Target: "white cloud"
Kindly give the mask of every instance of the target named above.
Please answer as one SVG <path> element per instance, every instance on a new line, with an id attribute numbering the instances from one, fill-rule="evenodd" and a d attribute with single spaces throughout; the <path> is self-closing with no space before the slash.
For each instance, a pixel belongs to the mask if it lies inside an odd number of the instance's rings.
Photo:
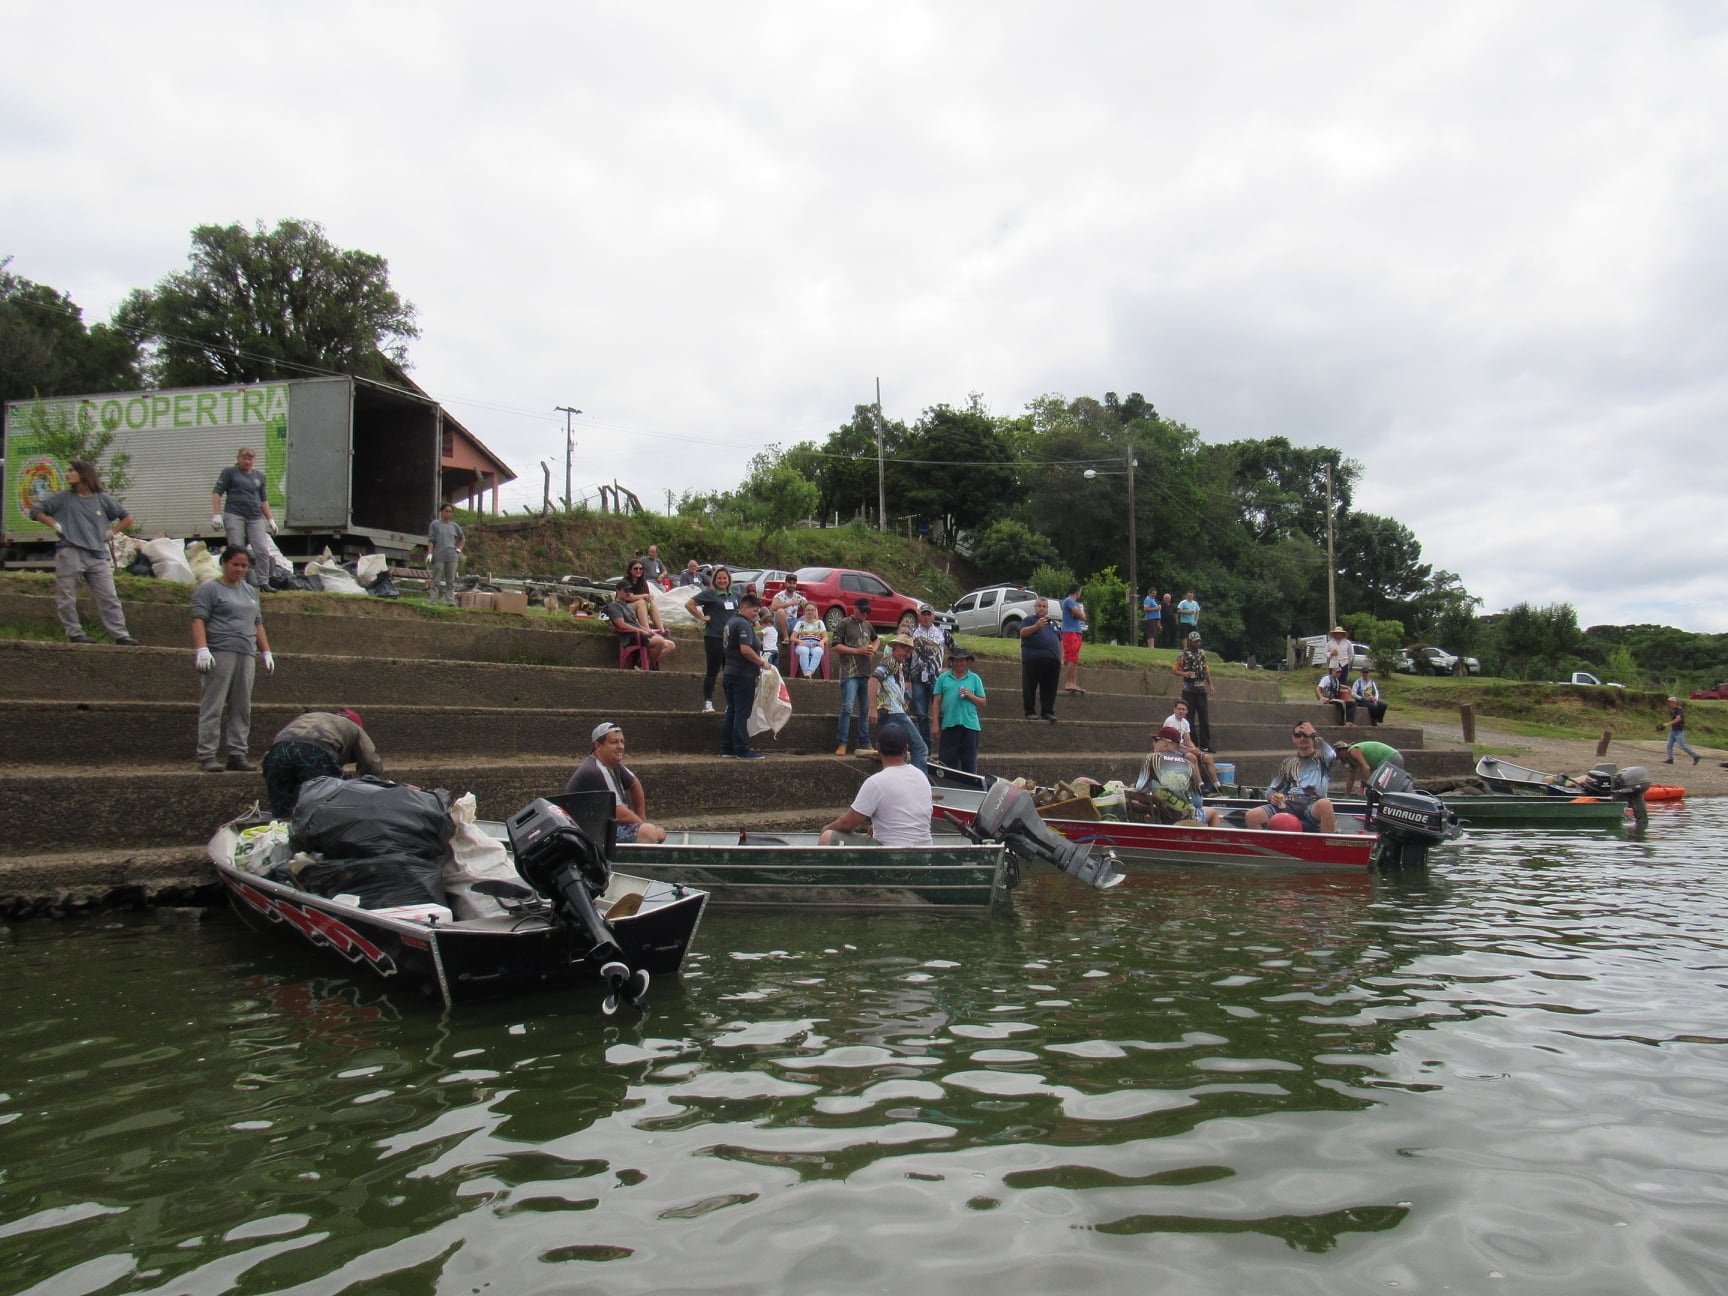
<path id="1" fill-rule="evenodd" d="M 1653 619 L 1728 631 L 1719 530 L 1728 282 L 1723 253 L 1728 43 L 1714 10 L 1686 5 L 1202 6 L 984 4 L 782 5 L 217 5 L 26 5 L 8 25 L 16 58 L 0 95 L 0 231 L 20 273 L 70 291 L 93 318 L 182 263 L 193 224 L 313 217 L 341 244 L 381 252 L 423 317 L 415 374 L 522 474 L 515 502 L 538 498 L 542 457 L 563 464 L 563 404 L 576 404 L 581 480 L 625 482 L 645 498 L 735 482 L 761 445 L 826 435 L 882 382 L 886 406 L 900 418 L 979 389 L 998 412 L 1045 393 L 1139 392 L 1213 441 L 1277 435 L 1340 446 L 1365 466 L 1357 505 L 1399 517 L 1491 607 L 1566 598 L 1586 622 Z"/>

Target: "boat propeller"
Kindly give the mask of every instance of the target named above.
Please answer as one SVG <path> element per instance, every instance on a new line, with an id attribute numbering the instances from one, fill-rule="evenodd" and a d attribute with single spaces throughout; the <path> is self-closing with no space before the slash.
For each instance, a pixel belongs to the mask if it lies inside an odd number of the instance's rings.
<path id="1" fill-rule="evenodd" d="M 638 969 L 633 972 L 623 962 L 614 960 L 606 963 L 600 970 L 600 979 L 609 991 L 601 1005 L 601 1012 L 608 1016 L 615 1014 L 622 1003 L 627 1003 L 641 1012 L 647 1011 L 646 996 L 651 977 L 646 969 Z"/>
<path id="2" fill-rule="evenodd" d="M 1015 856 L 1042 860 L 1082 882 L 1104 891 L 1124 881 L 1114 851 L 1096 844 L 1070 841 L 1056 833 L 1038 816 L 1032 796 L 1023 788 L 1007 782 L 993 783 L 975 815 L 976 828 L 983 838 L 1002 841 Z"/>

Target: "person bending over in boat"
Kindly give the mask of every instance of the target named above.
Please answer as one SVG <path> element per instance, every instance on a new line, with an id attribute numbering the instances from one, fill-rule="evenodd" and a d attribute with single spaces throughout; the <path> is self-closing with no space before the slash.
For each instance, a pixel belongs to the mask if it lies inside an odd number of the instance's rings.
<path id="1" fill-rule="evenodd" d="M 565 792 L 602 791 L 610 792 L 614 799 L 617 842 L 622 843 L 657 843 L 665 841 L 665 831 L 645 819 L 645 795 L 642 783 L 624 763 L 625 740 L 622 728 L 610 722 L 602 722 L 591 733 L 592 753 L 575 771 L 566 785 Z"/>
<path id="2" fill-rule="evenodd" d="M 1303 824 L 1304 831 L 1334 832 L 1336 825 L 1335 811 L 1329 797 L 1331 770 L 1337 758 L 1335 750 L 1318 735 L 1310 723 L 1302 722 L 1291 731 L 1295 754 L 1285 760 L 1269 787 L 1267 804 L 1249 810 L 1245 817 L 1246 827 L 1264 828 L 1273 815 L 1283 812 L 1294 814 Z"/>
<path id="3" fill-rule="evenodd" d="M 1388 762 L 1403 768 L 1404 762 L 1402 754 L 1390 745 L 1375 741 L 1364 741 L 1353 743 L 1340 743 L 1336 750 L 1346 775 L 1345 798 L 1351 797 L 1359 780 L 1364 789 L 1374 772 Z"/>
<path id="4" fill-rule="evenodd" d="M 911 737 L 906 717 L 894 716 L 879 726 L 876 749 L 882 760 L 882 769 L 865 780 L 850 807 L 821 831 L 821 845 L 842 844 L 843 834 L 854 833 L 870 823 L 876 844 L 887 846 L 931 846 L 932 795 L 928 778 L 906 762 Z"/>
<path id="5" fill-rule="evenodd" d="M 301 786 L 315 777 L 344 777 L 344 766 L 353 763 L 360 775 L 384 776 L 384 766 L 356 711 L 345 709 L 336 713 L 310 711 L 296 718 L 277 733 L 261 764 L 268 798 L 275 816 L 283 820 L 292 816 Z"/>
<path id="6" fill-rule="evenodd" d="M 1154 737 L 1154 751 L 1146 758 L 1138 790 L 1148 794 L 1151 814 L 1156 822 L 1168 824 L 1194 818 L 1214 827 L 1221 822 L 1218 811 L 1205 809 L 1201 801 L 1198 752 L 1182 747 L 1180 730 L 1168 725 L 1159 730 Z"/>

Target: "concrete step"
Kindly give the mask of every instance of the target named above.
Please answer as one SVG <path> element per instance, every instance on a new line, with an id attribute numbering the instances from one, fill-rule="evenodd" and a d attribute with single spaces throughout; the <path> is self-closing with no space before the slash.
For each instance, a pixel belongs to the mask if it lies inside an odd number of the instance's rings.
<path id="1" fill-rule="evenodd" d="M 641 697 L 626 697 L 631 707 L 585 705 L 579 688 L 556 690 L 564 706 L 489 707 L 442 705 L 365 705 L 366 728 L 389 767 L 445 760 L 584 757 L 592 727 L 604 718 L 624 726 L 631 752 L 644 756 L 718 753 L 722 717 L 687 706 L 678 710 L 640 710 Z M 173 764 L 191 760 L 195 748 L 197 705 L 185 676 L 179 676 L 181 699 L 169 701 L 0 700 L 0 768 L 62 766 L 94 769 L 113 764 Z M 1149 751 L 1151 721 L 1137 719 L 1032 721 L 986 718 L 983 743 L 994 752 Z M 764 737 L 763 749 L 798 754 L 830 753 L 835 744 L 838 694 L 821 699 L 813 688 L 796 694 L 794 715 L 777 737 Z M 1239 751 L 1274 750 L 1288 739 L 1284 725 L 1214 724 L 1212 746 L 1222 760 Z M 308 707 L 266 699 L 276 681 L 266 681 L 254 690 L 251 753 L 259 758 L 278 731 Z M 1367 732 L 1408 752 L 1421 747 L 1422 731 L 1388 726 Z M 824 710 L 795 709 L 802 703 L 825 703 Z M 570 670 L 579 683 L 596 673 Z"/>

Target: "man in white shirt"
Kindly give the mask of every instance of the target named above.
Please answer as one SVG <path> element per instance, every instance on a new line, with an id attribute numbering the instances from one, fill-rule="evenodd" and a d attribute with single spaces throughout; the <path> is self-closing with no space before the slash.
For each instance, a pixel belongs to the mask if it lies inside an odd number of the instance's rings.
<path id="1" fill-rule="evenodd" d="M 843 834 L 856 832 L 868 823 L 877 844 L 898 847 L 931 845 L 932 796 L 928 779 L 906 761 L 910 738 L 907 717 L 895 716 L 879 726 L 876 746 L 884 767 L 865 781 L 849 809 L 822 830 L 821 845 L 838 844 Z"/>
<path id="2" fill-rule="evenodd" d="M 1203 778 L 1202 791 L 1211 794 L 1218 792 L 1217 771 L 1213 756 L 1199 748 L 1192 742 L 1187 703 L 1179 699 L 1175 702 L 1173 712 L 1162 721 L 1162 727 L 1176 729 L 1180 736 L 1178 746 L 1185 753 L 1190 753 L 1197 758 Z"/>

